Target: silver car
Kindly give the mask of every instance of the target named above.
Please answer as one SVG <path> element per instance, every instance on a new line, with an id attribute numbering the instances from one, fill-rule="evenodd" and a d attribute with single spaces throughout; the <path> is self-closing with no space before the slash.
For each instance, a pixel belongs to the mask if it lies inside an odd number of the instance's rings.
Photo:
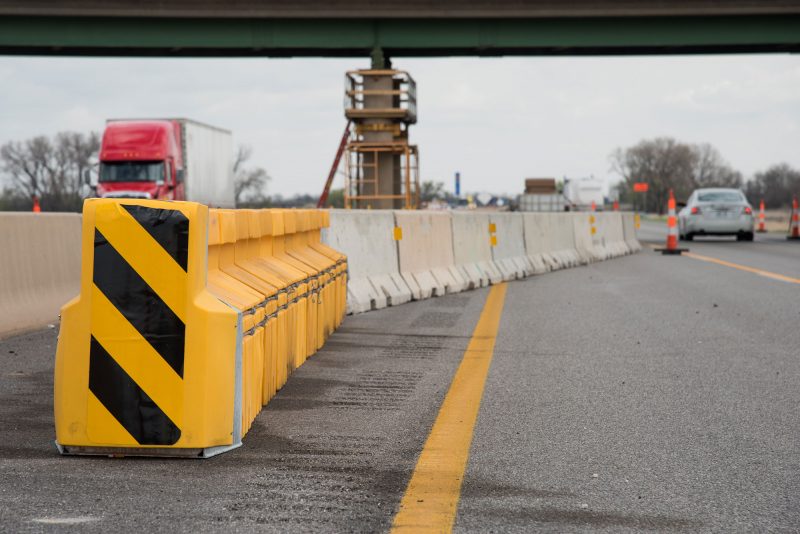
<path id="1" fill-rule="evenodd" d="M 684 240 L 691 241 L 696 235 L 735 235 L 739 241 L 753 241 L 754 224 L 753 209 L 740 189 L 716 188 L 696 189 L 689 198 L 686 205 L 678 214 L 678 222 L 680 238 Z"/>

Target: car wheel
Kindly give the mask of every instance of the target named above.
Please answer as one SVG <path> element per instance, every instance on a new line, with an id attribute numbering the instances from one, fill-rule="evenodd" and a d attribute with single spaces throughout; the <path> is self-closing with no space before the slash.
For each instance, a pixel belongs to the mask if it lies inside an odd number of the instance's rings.
<path id="1" fill-rule="evenodd" d="M 752 232 L 748 232 L 744 234 L 744 238 L 742 239 L 745 241 L 753 241 L 754 239 L 754 233 Z"/>
<path id="2" fill-rule="evenodd" d="M 685 240 L 688 241 L 693 241 L 694 237 L 695 236 L 691 233 L 687 233 L 684 237 Z"/>

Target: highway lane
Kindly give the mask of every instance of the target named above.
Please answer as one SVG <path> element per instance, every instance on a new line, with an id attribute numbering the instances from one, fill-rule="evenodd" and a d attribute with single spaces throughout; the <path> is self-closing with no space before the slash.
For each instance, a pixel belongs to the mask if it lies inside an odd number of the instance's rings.
<path id="1" fill-rule="evenodd" d="M 766 233 L 756 234 L 753 242 L 736 242 L 734 237 L 718 236 L 697 237 L 691 242 L 683 241 L 679 242 L 681 247 L 689 248 L 691 252 L 713 257 L 721 260 L 758 268 L 800 279 L 800 241 L 786 241 L 786 234 Z M 660 246 L 664 245 L 666 238 L 666 224 L 646 221 L 642 221 L 639 235 L 642 242 Z"/>
<path id="2" fill-rule="evenodd" d="M 456 524 L 458 531 L 635 531 L 644 529 L 731 532 L 796 531 L 800 522 L 800 387 L 800 310 L 797 285 L 683 257 L 665 256 L 646 250 L 636 256 L 543 276 L 512 286 L 507 299 L 493 363 L 485 391 Z M 791 263 L 780 258 L 795 253 L 796 244 L 782 241 L 780 254 L 765 258 L 771 248 L 759 247 L 757 253 L 734 250 L 741 244 L 726 243 L 730 256 L 790 273 Z M 692 247 L 711 255 L 708 244 L 698 243 Z"/>
<path id="3" fill-rule="evenodd" d="M 292 375 L 288 383 L 259 416 L 241 448 L 209 460 L 120 459 L 59 457 L 53 444 L 52 382 L 55 328 L 0 341 L 0 531 L 19 532 L 62 531 L 77 525 L 80 531 L 105 532 L 113 528 L 159 532 L 231 531 L 238 532 L 374 532 L 388 529 L 420 451 L 481 312 L 488 288 L 347 318 L 343 326 L 321 350 Z"/>
<path id="4" fill-rule="evenodd" d="M 454 523 L 456 531 L 750 531 L 793 531 L 800 522 L 800 358 L 800 311 L 797 285 L 685 257 L 665 257 L 646 249 L 638 255 L 509 283 Z M 242 449 L 205 461 L 58 457 L 52 444 L 52 364 L 55 328 L 0 341 L 0 531 L 105 531 L 112 527 L 178 532 L 213 530 L 291 532 L 388 530 L 490 293 L 484 289 L 350 317 L 322 350 L 301 368 L 258 418 Z M 776 239 L 761 243 L 691 243 L 693 251 L 793 276 L 800 244 Z M 642 237 L 660 239 L 658 226 L 644 225 Z"/>

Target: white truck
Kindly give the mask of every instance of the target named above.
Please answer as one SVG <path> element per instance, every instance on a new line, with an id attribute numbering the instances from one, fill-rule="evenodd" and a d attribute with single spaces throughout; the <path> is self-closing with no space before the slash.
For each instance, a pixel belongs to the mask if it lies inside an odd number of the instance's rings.
<path id="1" fill-rule="evenodd" d="M 594 201 L 597 209 L 602 209 L 604 202 L 604 182 L 593 178 L 584 178 L 582 179 L 566 179 L 564 183 L 563 194 L 574 209 L 583 210 L 588 210 Z"/>

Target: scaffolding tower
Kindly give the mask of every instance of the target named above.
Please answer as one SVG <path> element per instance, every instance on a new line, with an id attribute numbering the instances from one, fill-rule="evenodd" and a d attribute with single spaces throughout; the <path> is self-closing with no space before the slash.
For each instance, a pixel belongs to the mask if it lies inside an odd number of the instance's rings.
<path id="1" fill-rule="evenodd" d="M 417 146 L 408 144 L 408 127 L 416 122 L 416 83 L 407 72 L 390 69 L 371 69 L 346 72 L 345 81 L 345 116 L 354 124 L 346 146 L 345 169 L 346 177 L 344 199 L 346 208 L 365 209 L 416 209 L 419 204 L 419 171 Z"/>

